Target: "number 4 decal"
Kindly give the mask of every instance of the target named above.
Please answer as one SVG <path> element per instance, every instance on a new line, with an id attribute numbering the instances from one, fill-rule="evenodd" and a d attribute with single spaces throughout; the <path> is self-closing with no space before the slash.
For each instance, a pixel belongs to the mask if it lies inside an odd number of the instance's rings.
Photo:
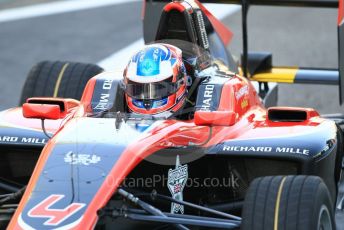
<path id="1" fill-rule="evenodd" d="M 44 225 L 52 226 L 56 226 L 63 222 L 63 221 L 67 219 L 84 207 L 87 204 L 81 203 L 72 203 L 63 209 L 55 209 L 49 208 L 53 205 L 59 201 L 63 198 L 64 198 L 64 195 L 50 195 L 50 196 L 38 204 L 28 212 L 28 216 L 34 218 L 49 218 L 45 223 L 44 221 Z"/>

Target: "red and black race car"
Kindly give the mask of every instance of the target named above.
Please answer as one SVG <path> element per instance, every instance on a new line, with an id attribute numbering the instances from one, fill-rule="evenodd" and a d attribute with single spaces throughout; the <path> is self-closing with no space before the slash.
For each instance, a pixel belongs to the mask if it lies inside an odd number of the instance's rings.
<path id="1" fill-rule="evenodd" d="M 189 102 L 180 112 L 157 115 L 140 115 L 129 112 L 125 102 L 122 81 L 123 72 L 103 72 L 101 68 L 91 64 L 46 61 L 38 64 L 31 70 L 22 93 L 23 107 L 6 110 L 0 113 L 0 142 L 2 150 L 0 164 L 0 218 L 1 228 L 14 229 L 192 229 L 214 228 L 267 230 L 272 229 L 336 229 L 335 216 L 336 209 L 343 209 L 342 197 L 338 190 L 341 180 L 343 149 L 342 125 L 344 117 L 340 115 L 321 116 L 313 108 L 275 107 L 277 99 L 276 87 L 270 88 L 268 82 L 339 84 L 341 93 L 344 85 L 344 25 L 344 1 L 324 0 L 284 0 L 220 1 L 216 2 L 242 4 L 243 17 L 244 51 L 240 68 L 225 47 L 232 34 L 199 2 L 195 0 L 171 1 L 145 1 L 144 35 L 146 43 L 168 43 L 181 48 L 187 73 L 193 79 L 187 97 Z M 265 53 L 248 53 L 247 47 L 246 19 L 249 3 L 339 8 L 338 30 L 339 34 L 339 70 L 281 68 L 272 66 L 272 55 Z"/>

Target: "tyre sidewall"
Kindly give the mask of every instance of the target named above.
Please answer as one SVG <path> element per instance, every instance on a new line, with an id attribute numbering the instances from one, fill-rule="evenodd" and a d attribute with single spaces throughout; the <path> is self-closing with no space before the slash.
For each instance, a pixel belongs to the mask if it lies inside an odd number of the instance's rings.
<path id="1" fill-rule="evenodd" d="M 334 210 L 332 202 L 330 198 L 330 194 L 326 188 L 324 183 L 320 183 L 318 188 L 316 192 L 314 206 L 311 211 L 311 215 L 307 218 L 311 218 L 311 226 L 307 229 L 311 230 L 312 229 L 318 230 L 318 224 L 323 204 L 328 210 L 330 215 L 332 227 L 332 229 L 336 229 L 336 227 L 334 217 Z"/>

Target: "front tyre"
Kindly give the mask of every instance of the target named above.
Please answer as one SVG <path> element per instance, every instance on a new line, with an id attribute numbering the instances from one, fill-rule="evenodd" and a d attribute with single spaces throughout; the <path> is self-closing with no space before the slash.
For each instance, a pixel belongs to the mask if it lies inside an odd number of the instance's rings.
<path id="1" fill-rule="evenodd" d="M 24 104 L 29 97 L 51 97 L 72 98 L 78 100 L 80 100 L 84 89 L 89 79 L 103 71 L 103 69 L 97 65 L 73 62 L 55 61 L 44 61 L 33 66 L 27 77 L 26 81 L 23 87 L 20 99 L 19 105 Z"/>
<path id="2" fill-rule="evenodd" d="M 319 230 L 330 230 L 335 229 L 334 212 L 333 203 L 328 190 L 321 178 L 314 176 L 308 176 L 300 175 L 298 176 L 273 176 L 257 178 L 251 184 L 247 192 L 244 204 L 242 218 L 243 218 L 241 230 Z"/>

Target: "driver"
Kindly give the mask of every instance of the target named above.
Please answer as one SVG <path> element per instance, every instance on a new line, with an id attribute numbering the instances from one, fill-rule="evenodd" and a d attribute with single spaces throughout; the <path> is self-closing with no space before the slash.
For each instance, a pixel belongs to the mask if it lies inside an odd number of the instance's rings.
<path id="1" fill-rule="evenodd" d="M 172 45 L 160 43 L 148 45 L 133 55 L 124 72 L 124 80 L 123 80 L 125 96 L 129 111 L 137 114 L 154 115 L 168 111 L 174 113 L 183 107 L 187 94 L 187 77 L 185 67 L 182 58 L 182 51 L 178 48 Z"/>

